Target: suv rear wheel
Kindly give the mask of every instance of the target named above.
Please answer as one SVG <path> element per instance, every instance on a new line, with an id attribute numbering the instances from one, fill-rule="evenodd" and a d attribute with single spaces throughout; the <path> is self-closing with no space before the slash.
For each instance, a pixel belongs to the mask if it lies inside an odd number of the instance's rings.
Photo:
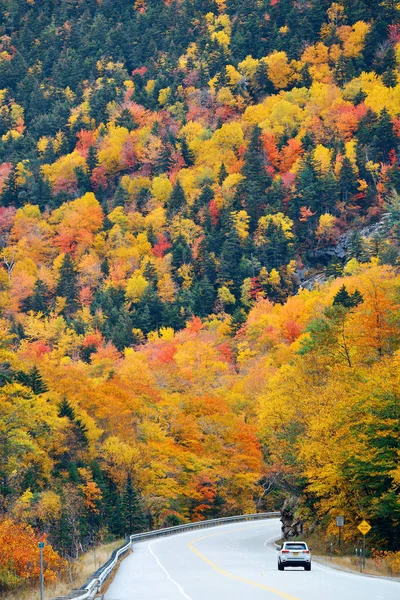
<path id="1" fill-rule="evenodd" d="M 307 564 L 306 564 L 304 568 L 306 572 L 307 571 L 311 571 L 311 563 Z"/>
<path id="2" fill-rule="evenodd" d="M 284 569 L 284 567 L 280 561 L 278 561 L 278 570 L 283 571 Z"/>

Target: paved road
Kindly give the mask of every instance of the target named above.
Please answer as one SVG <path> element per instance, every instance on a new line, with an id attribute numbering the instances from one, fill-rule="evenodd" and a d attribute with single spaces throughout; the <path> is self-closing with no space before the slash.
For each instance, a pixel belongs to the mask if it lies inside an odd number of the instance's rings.
<path id="1" fill-rule="evenodd" d="M 288 600 L 400 600 L 400 583 L 384 579 L 373 578 L 341 572 L 313 563 L 311 572 L 296 568 L 278 572 L 276 564 L 276 552 L 271 543 L 280 536 L 280 524 L 277 518 L 264 521 L 232 524 L 184 533 L 136 544 L 133 553 L 122 562 L 114 581 L 105 596 L 105 600 L 274 600 L 281 598 Z"/>

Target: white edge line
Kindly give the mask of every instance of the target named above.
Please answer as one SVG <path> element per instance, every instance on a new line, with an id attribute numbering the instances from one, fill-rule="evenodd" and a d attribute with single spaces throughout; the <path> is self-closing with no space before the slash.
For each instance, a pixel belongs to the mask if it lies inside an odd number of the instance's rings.
<path id="1" fill-rule="evenodd" d="M 148 543 L 148 548 L 150 552 L 156 561 L 158 565 L 162 570 L 165 574 L 168 580 L 170 580 L 178 589 L 182 596 L 188 600 L 192 600 L 192 598 L 186 594 L 184 590 L 181 585 L 172 578 L 166 568 L 163 566 L 154 552 L 151 547 L 151 543 Z"/>

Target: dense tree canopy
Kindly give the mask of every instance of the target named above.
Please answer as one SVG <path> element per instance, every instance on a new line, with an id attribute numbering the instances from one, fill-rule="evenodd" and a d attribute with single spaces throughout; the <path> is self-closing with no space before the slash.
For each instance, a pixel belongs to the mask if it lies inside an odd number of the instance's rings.
<path id="1" fill-rule="evenodd" d="M 394 549 L 398 543 L 399 442 L 398 413 L 400 172 L 399 167 L 400 105 L 400 8 L 393 2 L 348 1 L 236 0 L 36 1 L 0 0 L 0 535 L 16 534 L 9 556 L 0 559 L 0 584 L 9 589 L 34 576 L 16 550 L 27 537 L 35 545 L 40 531 L 63 557 L 75 557 L 106 531 L 115 537 L 144 528 L 280 506 L 286 489 L 300 491 L 302 517 L 328 530 L 335 514 L 346 514 L 345 536 L 351 540 L 357 520 L 367 516 L 379 531 L 375 543 Z M 303 278 L 321 272 L 332 279 L 323 287 L 308 292 L 298 288 Z M 65 563 L 49 551 L 49 578 Z M 339 260 L 333 250 L 340 239 L 348 254 Z"/>

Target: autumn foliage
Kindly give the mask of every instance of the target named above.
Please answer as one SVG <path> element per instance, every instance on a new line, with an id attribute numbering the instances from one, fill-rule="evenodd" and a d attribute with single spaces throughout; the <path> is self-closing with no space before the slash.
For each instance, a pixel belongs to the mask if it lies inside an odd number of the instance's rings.
<path id="1" fill-rule="evenodd" d="M 46 539 L 42 537 L 38 537 L 30 526 L 26 524 L 16 522 L 10 519 L 7 519 L 0 522 L 0 541 L 2 549 L 0 562 L 1 566 L 0 574 L 1 572 L 0 585 L 2 590 L 12 589 L 22 583 L 34 583 L 38 580 L 40 571 L 39 566 L 39 553 L 38 542 Z M 56 578 L 56 574 L 65 568 L 66 564 L 52 548 L 49 544 L 45 544 L 43 553 L 44 567 L 44 575 L 46 582 L 50 582 Z"/>
<path id="2" fill-rule="evenodd" d="M 0 536 L 12 535 L 13 543 L 0 568 L 5 586 L 15 587 L 38 576 L 27 555 L 41 535 L 46 537 L 49 579 L 64 566 L 60 556 L 73 560 L 103 537 L 236 513 L 279 508 L 288 492 L 301 496 L 299 516 L 330 535 L 334 515 L 346 514 L 345 538 L 352 539 L 357 518 L 368 518 L 377 530 L 376 545 L 392 552 L 398 537 L 399 450 L 398 419 L 400 212 L 399 184 L 400 88 L 400 26 L 396 3 L 266 0 L 199 2 L 179 1 L 60 2 L 7 0 L 0 16 L 0 380 Z"/>

